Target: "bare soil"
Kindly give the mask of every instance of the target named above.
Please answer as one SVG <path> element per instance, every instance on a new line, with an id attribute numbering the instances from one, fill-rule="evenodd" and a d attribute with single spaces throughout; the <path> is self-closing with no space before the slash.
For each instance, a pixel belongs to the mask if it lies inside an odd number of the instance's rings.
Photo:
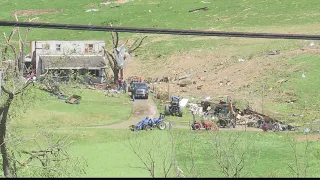
<path id="1" fill-rule="evenodd" d="M 48 14 L 55 14 L 63 11 L 64 10 L 54 9 L 30 9 L 28 10 L 23 10 L 13 11 L 13 14 L 17 14 L 19 16 L 24 16 L 22 17 L 29 16 L 43 15 Z"/>
<path id="2" fill-rule="evenodd" d="M 156 61 L 151 59 L 142 61 L 136 60 L 129 63 L 124 70 L 125 76 L 141 76 L 145 78 L 158 78 L 167 77 L 174 78 L 189 74 L 193 75 L 188 79 L 191 81 L 195 81 L 195 84 L 191 84 L 186 87 L 181 87 L 176 83 L 170 83 L 170 94 L 175 94 L 184 97 L 188 97 L 203 98 L 208 96 L 215 97 L 225 97 L 227 95 L 239 100 L 248 100 L 255 111 L 261 112 L 261 96 L 256 96 L 252 86 L 253 83 L 261 82 L 266 78 L 265 73 L 275 69 L 279 69 L 281 65 L 281 60 L 290 57 L 301 54 L 320 54 L 320 48 L 306 46 L 289 52 L 282 52 L 278 55 L 263 55 L 259 57 L 254 57 L 243 62 L 239 62 L 237 58 L 228 56 L 228 52 L 220 53 L 222 52 L 201 52 L 203 51 L 192 52 L 176 53 L 171 56 L 162 63 L 156 63 Z M 152 85 L 160 91 L 167 91 L 168 87 L 168 83 L 158 83 Z M 160 41 L 169 37 L 163 36 L 163 37 L 156 38 L 152 41 Z M 265 102 L 272 101 L 272 96 L 265 98 Z M 262 40 L 253 40 L 257 42 Z M 200 86 L 202 87 L 200 89 L 196 88 Z M 291 67 L 295 69 L 299 67 Z M 278 85 L 276 81 L 274 85 Z M 273 91 L 268 89 L 267 91 Z"/>
<path id="3" fill-rule="evenodd" d="M 307 141 L 320 141 L 320 134 L 309 134 L 305 135 L 302 135 L 296 136 L 296 141 L 300 142 Z"/>

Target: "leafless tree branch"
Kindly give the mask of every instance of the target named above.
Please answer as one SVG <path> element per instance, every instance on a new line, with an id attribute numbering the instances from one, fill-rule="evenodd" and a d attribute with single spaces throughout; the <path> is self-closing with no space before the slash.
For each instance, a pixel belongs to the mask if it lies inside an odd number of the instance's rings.
<path id="1" fill-rule="evenodd" d="M 119 41 L 119 37 L 118 32 L 113 33 L 115 32 L 111 32 L 113 44 L 115 49 L 116 47 L 117 49 Z"/>
<path id="2" fill-rule="evenodd" d="M 137 43 L 138 40 L 135 41 L 129 48 L 128 53 L 131 54 L 132 53 L 139 48 L 142 44 L 144 39 L 148 37 L 146 36 L 145 36 L 141 39 L 140 40 L 140 41 L 138 45 L 137 46 L 133 46 Z"/>

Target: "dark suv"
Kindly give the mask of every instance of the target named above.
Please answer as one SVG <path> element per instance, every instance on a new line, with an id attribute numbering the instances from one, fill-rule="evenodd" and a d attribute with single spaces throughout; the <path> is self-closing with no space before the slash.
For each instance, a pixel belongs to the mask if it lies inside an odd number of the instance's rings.
<path id="1" fill-rule="evenodd" d="M 131 85 L 130 92 L 131 90 L 131 95 L 134 95 L 136 99 L 137 98 L 143 98 L 148 99 L 148 93 L 149 93 L 147 84 L 143 82 L 133 82 Z"/>

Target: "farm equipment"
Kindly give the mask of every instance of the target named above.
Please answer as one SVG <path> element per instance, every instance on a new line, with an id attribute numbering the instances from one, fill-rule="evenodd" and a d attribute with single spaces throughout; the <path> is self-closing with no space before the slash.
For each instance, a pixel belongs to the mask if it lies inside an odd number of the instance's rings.
<path id="1" fill-rule="evenodd" d="M 75 95 L 73 95 L 71 96 L 67 98 L 66 98 L 65 102 L 67 103 L 74 104 L 80 104 L 81 96 Z"/>
<path id="2" fill-rule="evenodd" d="M 166 123 L 164 121 L 165 115 L 161 113 L 160 112 L 160 116 L 157 118 L 155 118 L 151 121 L 149 121 L 149 125 L 153 128 L 152 129 L 157 127 L 159 130 L 165 130 L 166 128 Z"/>
<path id="3" fill-rule="evenodd" d="M 164 113 L 165 115 L 169 115 L 182 117 L 183 113 L 183 109 L 180 106 L 180 97 L 176 96 L 172 96 L 171 99 L 170 103 L 169 104 L 165 106 Z"/>
<path id="4" fill-rule="evenodd" d="M 209 120 L 201 120 L 201 123 L 197 121 L 193 121 L 192 125 L 191 123 L 192 130 L 200 130 L 200 128 L 205 128 L 206 130 L 210 130 L 214 129 L 215 130 L 219 130 L 219 128 L 215 125 L 214 124 L 214 123 Z"/>
<path id="5" fill-rule="evenodd" d="M 164 130 L 166 129 L 166 125 L 164 121 L 164 114 L 159 114 L 161 115 L 157 118 L 152 119 L 152 118 L 147 117 L 145 118 L 136 125 L 131 125 L 130 128 L 133 132 L 134 131 L 147 130 L 145 131 L 151 130 L 157 128 L 160 130 Z"/>
<path id="6" fill-rule="evenodd" d="M 216 112 L 214 113 L 217 117 L 218 118 L 217 123 L 219 126 L 220 127 L 227 128 L 225 127 L 229 128 L 232 126 L 234 129 L 236 126 L 236 119 L 235 112 L 234 114 L 232 103 L 230 99 L 229 103 L 228 103 L 221 101 L 220 102 L 216 107 L 214 111 Z"/>

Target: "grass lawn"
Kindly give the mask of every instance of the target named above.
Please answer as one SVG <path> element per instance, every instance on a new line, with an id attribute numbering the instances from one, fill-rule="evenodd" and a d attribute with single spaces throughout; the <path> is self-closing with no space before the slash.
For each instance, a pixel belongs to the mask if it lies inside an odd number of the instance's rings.
<path id="1" fill-rule="evenodd" d="M 113 130 L 92 129 L 88 130 L 78 130 L 76 134 L 82 134 L 82 140 L 74 136 L 75 143 L 69 149 L 69 153 L 76 157 L 83 157 L 86 161 L 88 165 L 84 177 L 151 177 L 147 170 L 136 167 L 143 167 L 142 163 L 128 147 L 130 140 L 144 160 L 148 161 L 148 157 L 146 151 L 152 150 L 154 154 L 156 175 L 158 177 L 163 177 L 162 164 L 163 157 L 171 155 L 170 138 L 168 131 L 161 131 L 157 130 L 148 132 L 144 131 L 135 133 L 125 130 Z M 247 177 L 293 177 L 288 164 L 294 164 L 294 155 L 287 138 L 301 133 L 290 134 L 282 133 L 246 133 L 240 134 L 237 143 L 234 147 L 234 154 L 237 158 L 243 150 L 249 141 L 249 147 L 247 150 L 246 165 L 243 172 L 248 173 Z M 188 130 L 174 130 L 175 150 L 178 167 L 183 170 L 185 176 L 191 176 L 188 170 L 191 166 L 190 151 L 194 151 L 196 170 L 198 177 L 223 177 L 223 174 L 214 171 L 218 169 L 214 157 L 216 149 L 212 147 L 214 140 L 214 134 L 208 134 L 204 131 L 190 133 Z M 316 157 L 319 150 L 319 142 L 312 142 L 309 146 L 307 159 L 310 165 L 307 176 L 316 177 L 320 175 L 318 171 L 320 159 Z M 229 137 L 233 138 L 237 137 L 237 133 L 220 132 L 222 147 L 227 148 L 230 141 Z M 297 144 L 298 150 L 299 162 L 302 171 L 304 160 L 304 149 L 306 144 L 302 142 Z"/>
<path id="2" fill-rule="evenodd" d="M 121 95 L 117 98 L 106 97 L 103 93 L 95 91 L 89 90 L 79 90 L 75 93 L 81 96 L 82 98 L 79 105 L 75 105 L 69 104 L 64 102 L 64 100 L 60 100 L 55 96 L 50 96 L 50 94 L 42 91 L 38 91 L 34 107 L 30 108 L 24 115 L 24 117 L 14 122 L 17 124 L 21 124 L 23 120 L 23 127 L 31 128 L 39 126 L 42 127 L 67 128 L 90 126 L 108 125 L 118 123 L 126 120 L 130 117 L 132 110 L 132 105 L 129 99 L 125 95 Z"/>
<path id="3" fill-rule="evenodd" d="M 240 133 L 232 132 L 221 132 L 218 140 L 215 138 L 217 134 L 205 132 L 206 131 L 200 132 L 187 133 L 181 129 L 175 139 L 179 139 L 176 145 L 177 149 L 177 154 L 181 163 L 185 163 L 185 168 L 191 166 L 190 152 L 191 146 L 194 150 L 195 162 L 198 173 L 203 177 L 223 177 L 221 173 L 213 171 L 219 169 L 216 163 L 216 159 L 217 149 L 224 149 L 231 154 L 231 157 L 234 156 L 239 159 L 240 154 L 245 151 L 246 153 L 245 166 L 242 172 L 248 177 L 292 177 L 292 172 L 288 166 L 294 164 L 294 155 L 289 143 L 288 138 L 292 138 L 301 133 L 266 133 L 262 132 L 258 133 L 254 132 L 244 132 Z M 302 142 L 296 144 L 297 148 L 299 165 L 302 171 L 304 160 L 307 160 L 310 166 L 307 176 L 315 177 L 319 176 L 318 168 L 319 158 L 316 158 L 319 151 L 319 142 L 313 142 L 309 147 L 306 158 L 304 158 L 304 149 L 307 145 Z M 231 142 L 238 137 L 235 146 L 230 146 Z M 214 143 L 220 141 L 219 148 L 214 147 Z"/>
<path id="4" fill-rule="evenodd" d="M 127 130 L 94 129 L 90 128 L 86 129 L 73 127 L 79 125 L 72 119 L 64 119 L 71 121 L 63 126 L 59 125 L 62 121 L 53 121 L 43 120 L 47 123 L 40 124 L 39 118 L 33 118 L 34 121 L 39 123 L 38 127 L 30 122 L 31 118 L 21 121 L 17 120 L 13 125 L 17 127 L 14 131 L 20 135 L 25 137 L 26 143 L 20 144 L 19 148 L 28 149 L 34 149 L 35 145 L 30 138 L 41 132 L 49 135 L 51 143 L 64 136 L 69 136 L 68 142 L 72 142 L 67 149 L 71 157 L 83 158 L 80 162 L 88 165 L 85 170 L 86 174 L 77 174 L 78 171 L 73 172 L 72 176 L 91 177 L 151 177 L 146 169 L 140 168 L 144 166 L 139 159 L 128 147 L 130 141 L 143 159 L 147 161 L 148 157 L 146 151 L 152 150 L 155 161 L 155 177 L 163 177 L 163 158 L 171 156 L 171 151 L 170 136 L 168 131 L 161 131 L 157 130 L 151 131 L 131 132 Z M 289 145 L 287 137 L 293 137 L 302 133 L 252 133 L 248 132 L 239 135 L 234 153 L 237 158 L 249 142 L 250 147 L 248 151 L 244 172 L 249 172 L 247 177 L 293 177 L 292 173 L 287 164 L 293 164 L 295 159 L 291 149 Z M 192 176 L 188 169 L 191 163 L 190 154 L 191 149 L 195 152 L 196 177 L 223 177 L 223 173 L 217 172 L 216 162 L 214 157 L 216 149 L 212 146 L 215 141 L 214 134 L 210 134 L 205 131 L 193 132 L 178 129 L 174 131 L 175 155 L 179 168 L 183 170 L 185 176 Z M 77 105 L 70 105 L 47 95 L 49 94 L 39 92 L 39 96 L 42 101 L 37 101 L 35 107 L 50 110 L 53 115 L 62 112 L 66 112 L 66 108 L 70 108 L 72 113 L 82 112 L 71 109 Z M 309 152 L 307 158 L 310 166 L 307 176 L 315 177 L 319 175 L 318 169 L 319 159 L 317 155 L 320 149 L 319 142 L 313 142 L 309 147 Z M 82 106 L 89 107 L 89 103 L 104 101 L 106 97 L 97 92 L 92 92 L 87 90 L 77 93 L 83 97 L 83 101 L 79 104 L 78 108 Z M 227 147 L 230 142 L 229 137 L 233 138 L 236 137 L 236 133 L 226 132 L 220 132 L 221 147 Z M 305 143 L 297 143 L 299 158 L 299 163 L 303 168 Z M 94 120 L 89 122 L 81 118 L 77 120 L 83 122 L 87 125 L 95 125 L 101 123 L 98 119 L 92 118 Z M 119 103 L 128 101 L 124 96 L 119 99 L 107 98 L 109 103 L 118 101 Z M 44 136 L 38 139 L 42 145 L 46 144 Z M 25 115 L 32 116 L 33 110 L 28 110 Z M 39 106 L 43 101 L 47 101 L 47 105 Z M 56 107 L 60 105 L 65 105 L 65 108 Z M 101 113 L 99 107 L 96 113 Z M 116 120 L 111 122 L 119 122 L 120 118 Z M 91 109 L 83 112 L 95 111 Z M 128 106 L 128 112 L 131 106 Z M 114 117 L 122 117 L 120 115 Z M 170 172 L 171 177 L 173 172 Z"/>
<path id="5" fill-rule="evenodd" d="M 266 107 L 272 109 L 285 115 L 284 119 L 303 120 L 310 120 L 319 118 L 320 106 L 318 88 L 320 81 L 318 77 L 320 72 L 318 68 L 314 68 L 320 66 L 319 56 L 315 54 L 304 54 L 286 58 L 282 60 L 282 66 L 267 73 L 269 74 L 268 78 L 265 82 L 266 86 L 266 97 L 274 98 L 274 103 L 270 103 L 266 104 Z M 305 118 L 297 117 L 290 117 L 289 114 L 303 114 Z M 279 84 L 276 82 L 283 79 L 288 81 Z M 286 103 L 290 100 L 297 100 L 293 103 Z M 280 94 L 280 96 L 275 96 L 275 94 Z M 301 77 L 304 73 L 305 77 Z"/>

